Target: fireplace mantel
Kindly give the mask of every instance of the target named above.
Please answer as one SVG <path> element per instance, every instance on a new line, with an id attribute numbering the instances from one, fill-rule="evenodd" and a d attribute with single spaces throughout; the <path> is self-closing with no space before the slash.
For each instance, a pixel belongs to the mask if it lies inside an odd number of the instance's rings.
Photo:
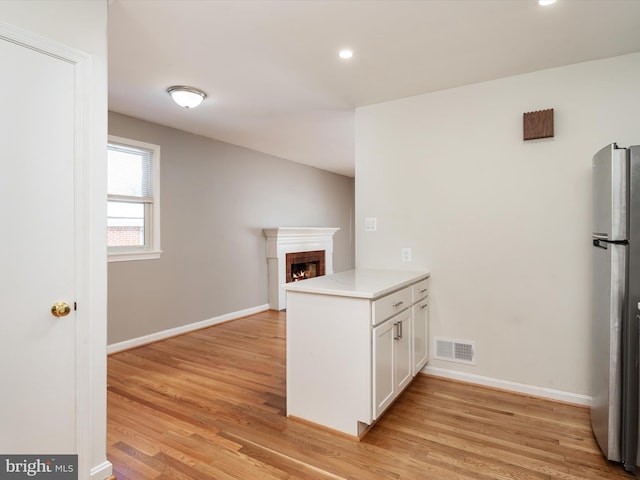
<path id="1" fill-rule="evenodd" d="M 333 236 L 340 228 L 310 227 L 279 227 L 281 228 L 263 229 L 266 240 L 266 250 L 269 274 L 269 305 L 272 310 L 282 310 L 286 308 L 286 292 L 284 288 L 286 281 L 286 271 L 285 258 L 287 253 L 321 250 L 325 250 L 325 275 L 333 274 Z"/>

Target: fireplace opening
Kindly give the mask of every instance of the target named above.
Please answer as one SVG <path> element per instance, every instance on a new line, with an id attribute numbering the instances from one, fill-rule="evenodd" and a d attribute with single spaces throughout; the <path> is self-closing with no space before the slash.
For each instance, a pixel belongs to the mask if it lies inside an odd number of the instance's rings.
<path id="1" fill-rule="evenodd" d="M 292 264 L 291 268 L 292 270 L 292 281 L 296 282 L 297 281 L 317 276 L 317 270 L 318 262 L 307 262 L 303 263 Z"/>
<path id="2" fill-rule="evenodd" d="M 319 276 L 325 275 L 325 250 L 319 250 L 315 251 L 286 253 L 286 282 L 289 283 Z"/>

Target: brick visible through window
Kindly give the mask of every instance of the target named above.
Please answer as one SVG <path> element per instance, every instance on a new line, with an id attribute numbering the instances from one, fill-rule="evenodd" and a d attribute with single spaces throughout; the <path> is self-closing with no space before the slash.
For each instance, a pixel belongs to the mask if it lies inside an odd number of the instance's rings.
<path id="1" fill-rule="evenodd" d="M 123 227 L 113 226 L 107 228 L 108 239 L 107 237 L 108 245 L 129 246 L 137 246 L 141 244 L 141 238 L 144 239 L 143 227 Z"/>

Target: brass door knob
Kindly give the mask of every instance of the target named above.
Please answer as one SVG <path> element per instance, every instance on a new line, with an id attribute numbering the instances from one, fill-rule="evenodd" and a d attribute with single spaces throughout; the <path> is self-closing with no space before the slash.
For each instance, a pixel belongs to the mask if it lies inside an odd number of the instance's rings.
<path id="1" fill-rule="evenodd" d="M 68 315 L 71 311 L 71 306 L 64 302 L 56 302 L 56 303 L 52 305 L 51 310 L 52 315 L 56 317 L 63 317 Z"/>

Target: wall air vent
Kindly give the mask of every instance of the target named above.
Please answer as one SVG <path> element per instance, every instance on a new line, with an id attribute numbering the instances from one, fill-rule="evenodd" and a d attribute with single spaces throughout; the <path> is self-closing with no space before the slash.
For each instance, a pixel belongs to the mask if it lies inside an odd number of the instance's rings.
<path id="1" fill-rule="evenodd" d="M 434 337 L 434 343 L 435 359 L 443 360 L 474 365 L 476 364 L 476 354 L 475 341 L 449 339 L 441 337 Z"/>

